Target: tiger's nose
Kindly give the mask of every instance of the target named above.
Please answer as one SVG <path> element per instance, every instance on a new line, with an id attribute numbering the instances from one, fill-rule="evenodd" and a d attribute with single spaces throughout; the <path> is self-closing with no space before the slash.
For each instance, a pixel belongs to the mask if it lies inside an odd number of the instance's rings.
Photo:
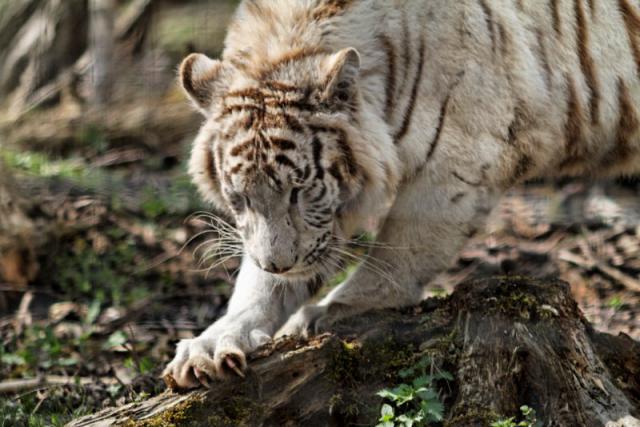
<path id="1" fill-rule="evenodd" d="M 276 266 L 275 262 L 270 262 L 268 266 L 263 267 L 263 270 L 273 274 L 283 274 L 291 270 L 293 266 L 283 267 Z"/>

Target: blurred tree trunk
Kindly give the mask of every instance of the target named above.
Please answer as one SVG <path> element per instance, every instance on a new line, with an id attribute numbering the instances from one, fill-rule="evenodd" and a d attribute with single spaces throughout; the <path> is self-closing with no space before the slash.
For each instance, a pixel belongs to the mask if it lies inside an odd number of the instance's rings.
<path id="1" fill-rule="evenodd" d="M 114 61 L 114 36 L 115 14 L 115 0 L 90 0 L 90 39 L 91 43 L 90 47 L 92 56 L 92 69 L 91 73 L 92 87 L 91 101 L 93 105 L 99 108 L 105 105 L 109 100 L 113 83 Z"/>
<path id="2" fill-rule="evenodd" d="M 6 52 L 5 48 L 9 46 L 11 41 L 20 29 L 33 13 L 42 0 L 14 0 L 0 2 L 0 45 L 3 49 L 0 52 L 0 59 L 4 58 Z"/>
<path id="3" fill-rule="evenodd" d="M 38 269 L 35 252 L 35 242 L 37 238 L 34 225 L 25 213 L 24 208 L 24 201 L 20 198 L 16 183 L 0 158 L 0 282 L 19 288 L 25 287 L 29 281 L 34 279 Z"/>
<path id="4" fill-rule="evenodd" d="M 16 120 L 35 108 L 55 106 L 66 100 L 68 95 L 77 103 L 86 100 L 99 107 L 113 99 L 115 78 L 118 64 L 126 67 L 127 61 L 141 52 L 148 34 L 157 0 L 134 0 L 127 2 L 115 0 L 8 0 L 0 2 L 0 107 L 8 113 L 3 119 Z M 84 80 L 89 84 L 85 89 L 81 84 Z"/>
<path id="5" fill-rule="evenodd" d="M 21 111 L 28 107 L 34 98 L 38 97 L 38 92 L 55 78 L 63 70 L 74 64 L 86 49 L 87 43 L 88 13 L 87 0 L 18 0 L 3 3 L 0 27 L 0 98 L 8 99 L 13 112 Z"/>

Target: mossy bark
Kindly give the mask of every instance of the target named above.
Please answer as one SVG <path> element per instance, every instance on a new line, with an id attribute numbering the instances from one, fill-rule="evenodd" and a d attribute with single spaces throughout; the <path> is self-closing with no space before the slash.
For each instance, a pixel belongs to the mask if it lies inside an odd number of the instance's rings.
<path id="1" fill-rule="evenodd" d="M 427 354 L 436 366 L 453 374 L 455 380 L 442 385 L 442 394 L 447 410 L 445 426 L 487 426 L 498 418 L 516 415 L 521 405 L 533 407 L 544 426 L 637 426 L 640 415 L 640 344 L 623 335 L 615 337 L 597 332 L 588 324 L 570 295 L 568 286 L 561 281 L 505 277 L 463 284 L 448 298 L 427 300 L 419 306 L 405 310 L 374 312 L 343 322 L 332 333 L 317 337 L 309 342 L 281 341 L 252 355 L 247 379 L 216 384 L 212 389 L 182 394 L 168 392 L 143 402 L 105 411 L 73 422 L 70 426 L 117 425 L 146 426 L 194 426 L 375 425 L 382 400 L 374 394 L 381 389 L 401 382 L 398 371 Z"/>

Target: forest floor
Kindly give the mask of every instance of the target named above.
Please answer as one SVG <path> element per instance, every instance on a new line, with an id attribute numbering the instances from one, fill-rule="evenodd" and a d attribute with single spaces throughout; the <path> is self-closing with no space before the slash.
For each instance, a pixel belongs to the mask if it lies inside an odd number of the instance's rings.
<path id="1" fill-rule="evenodd" d="M 183 169 L 187 149 L 145 156 L 135 155 L 136 148 L 119 147 L 76 152 L 52 158 L 35 151 L 5 151 L 1 154 L 19 175 L 22 187 L 33 201 L 30 215 L 52 226 L 52 237 L 41 251 L 39 277 L 27 287 L 0 284 L 0 427 L 23 425 L 61 425 L 69 419 L 105 407 L 146 398 L 165 389 L 158 375 L 171 358 L 176 340 L 195 336 L 223 313 L 238 260 L 233 258 L 210 270 L 213 260 L 206 260 L 207 219 L 193 213 L 204 210 Z M 584 313 L 597 329 L 615 334 L 623 332 L 640 341 L 640 186 L 633 182 L 591 184 L 569 181 L 558 184 L 533 183 L 511 191 L 491 218 L 488 233 L 470 240 L 454 267 L 435 281 L 424 296 L 439 296 L 451 292 L 457 283 L 473 278 L 507 274 L 541 277 L 556 276 L 568 281 Z"/>

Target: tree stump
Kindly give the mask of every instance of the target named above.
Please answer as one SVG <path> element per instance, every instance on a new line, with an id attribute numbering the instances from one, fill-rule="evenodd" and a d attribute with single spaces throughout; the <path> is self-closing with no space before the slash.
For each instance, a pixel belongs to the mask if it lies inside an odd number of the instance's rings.
<path id="1" fill-rule="evenodd" d="M 497 419 L 517 415 L 521 404 L 535 408 L 538 419 L 546 426 L 640 426 L 640 344 L 626 335 L 612 336 L 595 331 L 584 318 L 564 281 L 502 277 L 462 284 L 448 298 L 430 299 L 413 308 L 373 312 L 343 322 L 331 332 L 306 342 L 288 339 L 274 343 L 252 355 L 246 378 L 216 383 L 209 389 L 180 394 L 169 391 L 146 401 L 106 410 L 70 423 L 74 427 L 107 425 L 166 426 L 280 426 L 375 425 L 380 415 L 381 399 L 375 392 L 403 381 L 397 373 L 425 355 L 440 369 L 450 372 L 455 379 L 440 387 L 446 409 L 444 426 L 488 426 Z"/>

